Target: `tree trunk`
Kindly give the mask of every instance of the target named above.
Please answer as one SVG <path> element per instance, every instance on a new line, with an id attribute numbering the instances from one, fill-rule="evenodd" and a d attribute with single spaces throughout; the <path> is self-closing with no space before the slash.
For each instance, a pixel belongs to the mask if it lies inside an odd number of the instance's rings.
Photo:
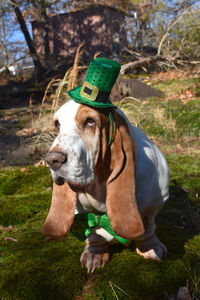
<path id="1" fill-rule="evenodd" d="M 41 14 L 43 26 L 43 38 L 44 44 L 45 60 L 45 67 L 48 68 L 49 66 L 50 51 L 49 44 L 49 32 L 48 17 L 46 11 L 45 1 L 42 1 L 41 4 Z"/>
<path id="2" fill-rule="evenodd" d="M 5 25 L 3 17 L 2 17 L 1 21 L 2 35 L 2 41 L 3 55 L 3 59 L 5 59 L 4 64 L 7 69 L 9 65 L 9 58 L 8 47 L 6 38 L 6 34 Z"/>
<path id="3" fill-rule="evenodd" d="M 141 51 L 143 48 L 143 23 L 140 18 L 141 17 L 137 16 L 136 23 L 136 29 L 137 27 L 135 42 L 135 48 L 138 50 L 136 51 Z"/>
<path id="4" fill-rule="evenodd" d="M 30 52 L 31 57 L 32 57 L 35 68 L 36 78 L 38 81 L 43 79 L 44 69 L 40 61 L 35 48 L 34 45 L 33 41 L 31 38 L 29 33 L 23 16 L 16 2 L 14 1 L 12 1 L 12 5 L 16 15 L 18 23 L 20 24 L 21 31 L 23 32 L 24 36 Z"/>

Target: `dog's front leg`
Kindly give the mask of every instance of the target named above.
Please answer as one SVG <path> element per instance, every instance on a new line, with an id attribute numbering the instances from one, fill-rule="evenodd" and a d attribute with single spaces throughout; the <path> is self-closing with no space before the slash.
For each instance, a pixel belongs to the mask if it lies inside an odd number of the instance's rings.
<path id="1" fill-rule="evenodd" d="M 165 257 L 167 253 L 167 249 L 165 245 L 159 240 L 155 233 L 156 228 L 155 221 L 155 217 L 160 209 L 159 205 L 155 207 L 154 206 L 147 208 L 145 212 L 143 217 L 143 221 L 145 228 L 145 233 L 141 236 L 135 239 L 136 247 L 136 251 L 137 253 L 145 258 L 154 260 L 161 261 L 163 257 Z"/>
<path id="2" fill-rule="evenodd" d="M 102 228 L 99 228 L 92 232 L 86 240 L 86 245 L 84 250 L 80 258 L 81 265 L 82 267 L 86 267 L 88 271 L 88 273 L 90 272 L 92 273 L 95 269 L 103 267 L 105 263 L 109 260 L 109 252 L 108 243 L 114 238 L 107 231 Z"/>

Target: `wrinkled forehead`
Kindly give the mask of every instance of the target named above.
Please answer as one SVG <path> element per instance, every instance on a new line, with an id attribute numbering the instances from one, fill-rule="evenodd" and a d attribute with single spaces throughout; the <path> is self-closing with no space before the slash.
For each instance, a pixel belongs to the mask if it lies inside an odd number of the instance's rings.
<path id="1" fill-rule="evenodd" d="M 95 121 L 100 125 L 101 121 L 100 120 L 100 114 L 94 109 L 85 105 L 77 103 L 73 100 L 70 100 L 60 107 L 58 111 L 54 114 L 53 119 L 54 122 L 58 121 L 59 123 L 60 133 L 64 133 L 62 132 L 68 133 L 72 133 L 77 131 L 77 126 L 80 130 L 80 124 L 83 124 L 86 119 L 89 118 L 94 118 Z"/>
<path id="2" fill-rule="evenodd" d="M 54 121 L 58 120 L 60 124 L 60 129 L 71 130 L 75 130 L 76 126 L 76 116 L 78 111 L 81 105 L 72 100 L 70 100 L 60 107 L 56 113 L 54 114 L 53 119 Z"/>

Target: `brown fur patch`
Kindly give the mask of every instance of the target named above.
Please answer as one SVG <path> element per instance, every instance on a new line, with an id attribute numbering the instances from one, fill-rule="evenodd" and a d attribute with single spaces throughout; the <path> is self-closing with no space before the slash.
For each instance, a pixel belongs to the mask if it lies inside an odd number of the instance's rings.
<path id="1" fill-rule="evenodd" d="M 94 163 L 95 167 L 95 173 L 98 179 L 98 182 L 101 183 L 105 182 L 110 174 L 111 170 L 110 169 L 111 162 L 110 151 L 108 148 L 108 142 L 110 135 L 110 121 L 108 116 L 103 109 L 94 109 L 87 106 L 81 105 L 77 113 L 76 118 L 76 122 L 79 133 L 83 139 L 87 147 L 92 150 L 93 144 L 92 146 L 91 140 L 95 136 L 98 141 L 98 148 L 96 152 Z M 93 127 L 89 128 L 84 127 L 84 123 L 87 118 L 93 118 L 97 124 Z"/>
<path id="2" fill-rule="evenodd" d="M 107 212 L 112 227 L 116 234 L 120 236 L 128 239 L 132 239 L 144 233 L 144 228 L 141 217 L 138 210 L 136 201 L 135 192 L 135 168 L 134 145 L 129 133 L 125 120 L 121 116 L 117 115 L 115 119 L 117 118 L 117 129 L 114 142 L 111 147 L 111 156 L 114 157 L 114 167 L 113 171 L 108 179 L 107 186 L 107 196 L 106 200 Z"/>
<path id="3" fill-rule="evenodd" d="M 45 222 L 42 228 L 42 232 L 47 236 L 54 237 L 52 238 L 57 238 L 62 236 L 66 234 L 70 228 L 73 222 L 74 217 L 74 213 L 76 202 L 76 194 L 72 191 L 67 183 L 62 184 L 64 185 L 58 186 L 55 182 L 53 185 L 53 189 L 52 200 L 50 210 L 47 217 Z"/>

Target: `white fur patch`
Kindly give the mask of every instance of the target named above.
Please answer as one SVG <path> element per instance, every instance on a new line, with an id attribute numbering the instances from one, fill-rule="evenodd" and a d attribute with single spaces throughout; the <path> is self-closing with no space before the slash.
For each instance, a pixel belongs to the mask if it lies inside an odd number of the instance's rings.
<path id="1" fill-rule="evenodd" d="M 60 130 L 58 135 L 54 141 L 51 150 L 55 147 L 57 148 L 66 155 L 67 159 L 66 163 L 62 164 L 62 166 L 56 171 L 51 170 L 52 176 L 54 180 L 58 177 L 63 177 L 65 181 L 69 183 L 84 186 L 90 183 L 94 180 L 94 155 L 93 151 L 89 150 L 86 146 L 77 129 L 76 118 L 75 120 L 80 105 L 72 100 L 66 103 L 55 113 L 54 118 L 56 120 L 60 123 Z"/>
<path id="2" fill-rule="evenodd" d="M 104 229 L 103 228 L 99 228 L 95 230 L 96 233 L 102 237 L 108 242 L 112 242 L 110 241 L 114 240 L 114 237 Z"/>

